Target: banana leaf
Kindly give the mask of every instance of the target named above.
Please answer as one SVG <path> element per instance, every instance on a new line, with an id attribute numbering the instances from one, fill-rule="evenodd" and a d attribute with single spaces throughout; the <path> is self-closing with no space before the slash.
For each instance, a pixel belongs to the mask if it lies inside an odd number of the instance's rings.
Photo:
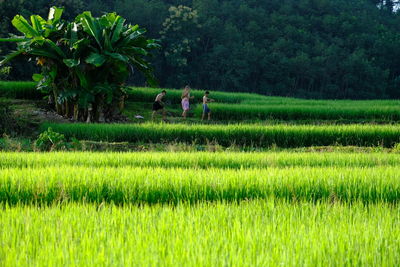
<path id="1" fill-rule="evenodd" d="M 20 55 L 25 52 L 22 50 L 17 50 L 19 51 L 15 51 L 9 54 L 1 61 L 0 62 L 0 66 L 2 66 L 9 62 L 16 57 Z"/>
<path id="2" fill-rule="evenodd" d="M 91 64 L 97 67 L 99 67 L 103 65 L 106 62 L 107 58 L 103 55 L 96 53 L 92 52 L 86 59 L 85 62 L 89 64 Z"/>
<path id="3" fill-rule="evenodd" d="M 19 31 L 24 34 L 27 38 L 30 38 L 40 36 L 40 33 L 34 29 L 24 17 L 20 15 L 16 15 L 13 19 L 12 21 L 12 25 Z"/>
<path id="4" fill-rule="evenodd" d="M 25 42 L 30 40 L 30 39 L 23 37 L 11 37 L 9 38 L 0 38 L 0 42 Z"/>
<path id="5" fill-rule="evenodd" d="M 114 44 L 121 38 L 122 31 L 124 27 L 126 20 L 119 16 L 118 16 L 115 21 L 115 23 L 113 27 L 113 34 L 111 39 L 111 43 Z"/>
<path id="6" fill-rule="evenodd" d="M 72 68 L 78 66 L 79 66 L 80 62 L 80 59 L 64 59 L 63 61 L 66 66 L 70 68 Z"/>
<path id="7" fill-rule="evenodd" d="M 61 20 L 62 15 L 65 9 L 56 7 L 51 7 L 49 11 L 48 20 L 53 22 L 54 23 L 55 23 Z"/>
<path id="8" fill-rule="evenodd" d="M 102 49 L 102 45 L 101 38 L 102 32 L 99 23 L 97 19 L 93 18 L 90 12 L 83 12 L 79 17 L 83 27 L 84 31 L 94 38 L 101 49 Z"/>

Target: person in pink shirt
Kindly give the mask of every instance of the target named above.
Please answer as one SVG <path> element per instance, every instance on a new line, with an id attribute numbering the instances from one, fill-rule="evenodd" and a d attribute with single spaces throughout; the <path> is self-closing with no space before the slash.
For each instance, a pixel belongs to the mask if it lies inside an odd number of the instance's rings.
<path id="1" fill-rule="evenodd" d="M 189 112 L 190 108 L 190 100 L 193 99 L 194 99 L 194 97 L 190 95 L 190 90 L 191 90 L 190 86 L 186 85 L 184 89 L 181 97 L 182 101 L 181 102 L 183 111 L 182 116 L 185 120 L 187 117 L 187 113 Z"/>

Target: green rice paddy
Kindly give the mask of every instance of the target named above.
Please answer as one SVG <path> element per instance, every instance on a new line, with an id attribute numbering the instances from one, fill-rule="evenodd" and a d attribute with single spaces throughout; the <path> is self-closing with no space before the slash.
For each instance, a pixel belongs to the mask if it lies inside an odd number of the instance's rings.
<path id="1" fill-rule="evenodd" d="M 81 152 L 29 153 L 0 152 L 0 266 L 359 266 L 398 266 L 400 262 L 400 156 L 397 152 L 400 144 L 399 101 L 393 100 L 354 101 L 308 100 L 241 94 L 211 92 L 217 103 L 210 104 L 215 124 L 183 123 L 161 124 L 155 123 L 117 124 L 43 123 L 40 132 L 51 127 L 68 138 L 102 142 L 125 142 L 139 144 L 184 144 L 191 146 L 218 144 L 225 152 L 140 152 L 133 153 Z M 40 99 L 32 84 L 18 83 L 0 83 L 0 97 Z M 128 90 L 130 107 L 149 107 L 159 89 L 133 88 Z M 370 147 L 373 153 L 335 152 L 295 152 L 311 146 L 339 146 Z M 180 90 L 168 90 L 166 103 L 179 112 Z M 194 90 L 194 112 L 197 117 L 201 111 L 198 105 L 203 92 Z M 261 148 L 267 152 L 228 152 L 234 146 L 245 148 Z M 271 120 L 299 122 L 309 120 L 307 125 L 268 124 Z M 365 124 L 329 125 L 334 120 L 361 121 Z M 284 152 L 268 152 L 270 147 L 287 148 Z"/>
<path id="2" fill-rule="evenodd" d="M 392 147 L 400 142 L 400 127 L 396 125 L 280 125 L 242 124 L 218 125 L 161 124 L 148 123 L 140 124 L 51 124 L 47 123 L 40 127 L 43 131 L 50 127 L 55 131 L 63 134 L 69 138 L 75 137 L 81 140 L 87 140 L 117 142 L 131 142 L 158 143 L 179 142 L 193 144 L 204 144 L 212 142 L 225 146 L 237 145 L 255 147 L 268 147 L 275 146 L 289 148 L 298 147 L 338 145 L 347 146 L 377 146 Z"/>
<path id="3" fill-rule="evenodd" d="M 360 203 L 346 204 L 315 203 L 289 203 L 282 201 L 266 200 L 268 201 L 251 201 L 238 204 L 222 203 L 201 203 L 197 205 L 182 204 L 175 206 L 166 205 L 142 206 L 127 205 L 122 207 L 111 204 L 72 204 L 47 207 L 31 206 L 16 206 L 0 205 L 0 265 L 5 266 L 396 266 L 400 264 L 400 212 L 399 207 L 380 203 L 366 206 Z"/>

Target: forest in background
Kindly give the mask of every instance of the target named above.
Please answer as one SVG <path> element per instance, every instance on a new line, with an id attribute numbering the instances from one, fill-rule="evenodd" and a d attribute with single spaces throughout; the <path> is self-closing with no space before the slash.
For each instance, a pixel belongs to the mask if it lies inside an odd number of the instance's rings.
<path id="1" fill-rule="evenodd" d="M 393 1 L 369 0 L 270 0 L 266 1 L 252 0 L 151 0 L 20 0 L 16 1 L 0 0 L 0 28 L 2 37 L 14 32 L 11 21 L 16 14 L 24 15 L 39 14 L 45 17 L 49 7 L 54 5 L 65 7 L 65 19 L 71 19 L 82 11 L 89 10 L 95 15 L 115 11 L 127 19 L 130 23 L 137 24 L 147 29 L 149 37 L 160 39 L 163 47 L 151 60 L 161 87 L 170 87 L 179 88 L 189 83 L 194 88 L 238 92 L 249 92 L 271 95 L 291 96 L 306 98 L 362 99 L 379 98 L 400 98 L 400 15 Z M 22 61 L 13 64 L 9 75 L 2 74 L 4 79 L 29 80 L 36 69 L 34 63 L 28 65 Z M 130 79 L 131 85 L 144 85 L 144 79 L 138 74 L 134 73 Z M 1 56 L 12 50 L 12 45 L 0 44 Z"/>

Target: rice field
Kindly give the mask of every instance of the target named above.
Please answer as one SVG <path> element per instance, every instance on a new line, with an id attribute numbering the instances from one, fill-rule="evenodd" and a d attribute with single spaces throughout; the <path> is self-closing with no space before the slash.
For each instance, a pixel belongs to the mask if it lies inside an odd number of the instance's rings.
<path id="1" fill-rule="evenodd" d="M 73 204 L 43 208 L 38 206 L 14 206 L 0 205 L 0 265 L 5 266 L 398 266 L 400 262 L 400 211 L 398 207 L 385 204 L 364 205 L 357 203 L 351 205 L 343 204 L 332 205 L 328 203 L 299 203 L 295 204 L 279 201 L 268 200 L 247 202 L 239 204 L 215 203 L 202 203 L 198 205 L 181 204 L 177 206 L 156 205 L 152 206 L 125 206 L 121 207 L 113 205 Z"/>
<path id="2" fill-rule="evenodd" d="M 400 211 L 398 205 L 400 198 L 400 153 L 311 153 L 277 152 L 251 153 L 234 152 L 214 153 L 199 152 L 164 153 L 160 152 L 138 153 L 100 153 L 68 152 L 46 153 L 4 153 L 0 154 L 0 266 L 233 266 L 337 266 L 350 265 L 397 266 L 400 262 Z"/>
<path id="3" fill-rule="evenodd" d="M 211 97 L 217 101 L 210 104 L 214 119 L 221 121 L 259 121 L 270 120 L 293 121 L 299 120 L 306 121 L 357 121 L 396 122 L 400 120 L 400 101 L 396 100 L 364 100 L 360 101 L 348 100 L 312 100 L 278 97 L 264 96 L 255 94 L 237 93 L 211 92 Z M 152 103 L 155 97 L 162 89 L 140 88 L 131 88 L 128 92 L 129 97 L 128 101 Z M 172 109 L 180 105 L 180 97 L 182 92 L 180 90 L 168 89 L 166 98 L 167 108 Z M 194 90 L 192 92 L 195 117 L 200 117 L 202 112 L 202 107 L 201 102 L 204 91 Z"/>
<path id="4" fill-rule="evenodd" d="M 270 147 L 275 146 L 285 148 L 340 145 L 345 146 L 372 146 L 393 147 L 400 142 L 400 127 L 396 125 L 286 125 L 239 124 L 217 125 L 161 124 L 148 123 L 138 124 L 51 124 L 47 123 L 42 125 L 41 130 L 44 131 L 50 127 L 55 131 L 63 134 L 68 138 L 74 137 L 80 140 L 141 143 L 165 143 L 176 142 L 192 144 L 206 144 L 212 142 L 227 147 L 234 145 L 253 147 Z"/>
<path id="5" fill-rule="evenodd" d="M 338 103 L 325 101 L 319 104 L 313 103 L 292 103 L 289 101 L 286 103 L 273 104 L 266 102 L 262 102 L 258 104 L 223 104 L 217 103 L 211 104 L 214 120 L 240 121 L 275 120 L 289 121 L 304 120 L 312 121 L 325 120 L 344 120 L 355 121 L 359 120 L 380 122 L 384 121 L 389 122 L 400 121 L 400 102 L 395 105 L 369 104 L 355 103 L 344 105 Z M 201 116 L 202 110 L 202 106 L 197 106 L 195 113 L 197 117 Z"/>
<path id="6" fill-rule="evenodd" d="M 50 154 L 46 153 L 20 153 L 0 152 L 0 170 L 11 168 L 20 169 L 37 169 L 60 166 L 69 167 L 104 168 L 122 168 L 126 167 L 137 168 L 163 168 L 168 169 L 172 168 L 189 169 L 208 169 L 212 168 L 233 170 L 252 169 L 283 168 L 300 167 L 322 167 L 361 168 L 386 167 L 393 167 L 400 166 L 400 154 L 396 153 L 353 153 L 331 152 L 322 153 L 316 152 L 295 153 L 293 152 L 255 152 L 251 153 L 231 152 L 177 152 L 173 153 L 167 152 L 102 153 L 92 152 L 54 152 Z"/>
<path id="7" fill-rule="evenodd" d="M 8 168 L 0 171 L 0 202 L 35 204 L 54 204 L 66 202 L 91 202 L 98 203 L 107 202 L 119 204 L 151 204 L 160 203 L 164 204 L 191 203 L 197 203 L 205 201 L 223 201 L 236 202 L 246 200 L 276 198 L 289 201 L 293 200 L 314 202 L 334 200 L 348 202 L 361 201 L 365 203 L 387 202 L 396 204 L 400 199 L 400 175 L 397 167 L 352 168 L 330 167 L 303 167 L 226 170 L 216 168 L 204 169 L 125 167 L 104 167 L 95 169 L 90 167 L 74 167 L 61 165 L 56 167 L 15 169 L 17 168 Z"/>
<path id="8" fill-rule="evenodd" d="M 400 262 L 400 154 L 396 151 L 400 148 L 399 101 L 392 100 L 353 101 L 307 100 L 231 93 L 211 93 L 218 103 L 212 103 L 213 115 L 221 124 L 154 123 L 116 124 L 44 123 L 39 131 L 51 128 L 71 139 L 105 142 L 125 142 L 139 144 L 184 144 L 191 146 L 216 144 L 222 146 L 225 152 L 150 152 L 120 153 L 78 152 L 31 153 L 0 152 L 0 266 L 354 266 L 398 266 Z M 0 97 L 41 99 L 31 83 L 0 83 Z M 349 146 L 374 148 L 372 153 L 336 152 L 294 152 L 310 146 Z M 160 89 L 132 88 L 128 90 L 129 100 L 139 104 L 151 103 Z M 246 148 L 288 148 L 282 152 L 228 152 L 235 147 Z M 364 120 L 368 124 L 330 125 L 318 125 L 320 120 Z M 181 91 L 169 89 L 166 101 L 169 106 L 179 107 Z M 262 120 L 299 121 L 312 120 L 310 125 L 268 124 Z M 194 104 L 198 104 L 203 92 L 194 90 Z M 254 123 L 228 124 L 234 120 L 258 122 Z M 195 113 L 202 112 L 197 106 Z"/>

